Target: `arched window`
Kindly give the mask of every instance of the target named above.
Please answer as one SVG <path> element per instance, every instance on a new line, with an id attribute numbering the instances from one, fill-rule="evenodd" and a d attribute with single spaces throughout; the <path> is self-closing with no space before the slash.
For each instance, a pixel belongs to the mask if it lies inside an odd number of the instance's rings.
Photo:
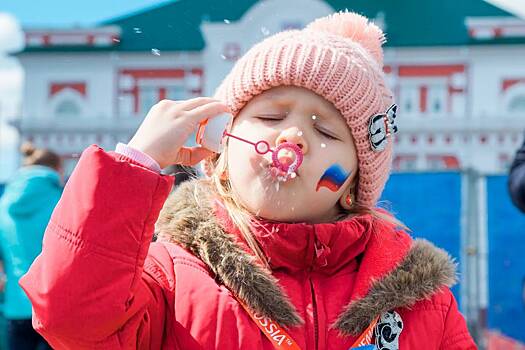
<path id="1" fill-rule="evenodd" d="M 80 118 L 84 116 L 85 110 L 85 101 L 82 95 L 81 96 L 78 92 L 71 89 L 64 89 L 59 93 L 54 96 L 51 100 L 49 105 L 50 111 L 55 117 L 64 118 Z"/>
<path id="2" fill-rule="evenodd" d="M 512 118 L 512 115 L 517 113 L 521 115 L 525 114 L 525 82 L 521 82 L 516 84 L 505 90 L 503 95 L 502 102 L 502 107 L 504 111 L 511 115 L 508 116 Z"/>
<path id="3" fill-rule="evenodd" d="M 510 101 L 508 105 L 508 110 L 511 112 L 525 112 L 525 94 L 521 94 L 523 95 L 514 96 Z"/>
<path id="4" fill-rule="evenodd" d="M 73 116 L 77 116 L 81 113 L 81 109 L 77 102 L 73 100 L 69 99 L 65 99 L 67 100 L 60 101 L 57 105 L 55 109 L 55 115 L 58 116 L 64 117 Z"/>

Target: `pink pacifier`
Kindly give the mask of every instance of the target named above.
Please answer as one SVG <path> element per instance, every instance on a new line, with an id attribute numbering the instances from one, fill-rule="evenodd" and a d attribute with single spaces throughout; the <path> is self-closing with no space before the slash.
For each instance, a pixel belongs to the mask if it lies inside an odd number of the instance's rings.
<path id="1" fill-rule="evenodd" d="M 263 155 L 269 152 L 272 152 L 272 160 L 274 167 L 286 173 L 291 173 L 298 169 L 303 160 L 303 154 L 301 148 L 294 143 L 286 142 L 280 144 L 275 149 L 271 149 L 269 143 L 262 140 L 255 143 L 234 135 L 225 132 L 224 135 L 234 138 L 254 146 L 255 150 L 258 154 Z M 288 153 L 291 153 L 293 156 L 289 158 Z"/>
<path id="2" fill-rule="evenodd" d="M 303 159 L 303 153 L 300 147 L 293 143 L 288 142 L 284 142 L 278 145 L 275 149 L 271 149 L 269 143 L 262 140 L 255 143 L 234 135 L 227 132 L 231 127 L 233 118 L 231 114 L 225 113 L 213 118 L 201 122 L 196 133 L 196 142 L 204 147 L 217 153 L 221 153 L 224 147 L 224 140 L 226 136 L 234 138 L 254 146 L 256 152 L 261 155 L 272 152 L 272 162 L 274 167 L 287 175 L 292 175 L 299 167 L 302 163 Z"/>

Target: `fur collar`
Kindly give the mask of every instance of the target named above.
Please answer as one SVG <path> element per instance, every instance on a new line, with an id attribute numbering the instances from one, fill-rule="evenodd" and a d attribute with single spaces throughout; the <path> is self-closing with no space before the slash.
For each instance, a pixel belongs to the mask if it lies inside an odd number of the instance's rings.
<path id="1" fill-rule="evenodd" d="M 283 326 L 293 326 L 301 324 L 302 320 L 272 274 L 256 263 L 254 257 L 247 253 L 234 236 L 227 232 L 218 224 L 211 205 L 209 185 L 203 180 L 195 180 L 182 184 L 167 200 L 158 220 L 156 230 L 159 241 L 167 241 L 175 243 L 190 251 L 207 265 L 219 282 L 227 287 L 251 309 L 269 317 Z M 357 335 L 369 325 L 375 317 L 387 311 L 403 307 L 410 307 L 420 300 L 427 299 L 444 287 L 453 285 L 456 280 L 455 265 L 447 253 L 424 240 L 413 240 L 411 248 L 400 264 L 380 279 L 373 282 L 366 295 L 353 301 L 346 306 L 333 326 L 346 335 Z"/>

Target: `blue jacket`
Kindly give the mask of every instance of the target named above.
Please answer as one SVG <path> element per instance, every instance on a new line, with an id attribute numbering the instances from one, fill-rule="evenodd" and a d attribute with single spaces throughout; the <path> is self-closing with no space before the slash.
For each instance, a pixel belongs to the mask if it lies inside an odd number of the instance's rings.
<path id="1" fill-rule="evenodd" d="M 4 304 L 4 317 L 8 319 L 26 319 L 31 318 L 31 303 L 18 284 L 20 277 L 26 273 L 36 257 L 40 254 L 44 232 L 52 212 L 62 193 L 62 187 L 59 174 L 50 168 L 42 166 L 29 166 L 19 169 L 6 186 L 3 194 L 0 198 L 0 256 L 3 261 L 7 277 Z"/>
<path id="2" fill-rule="evenodd" d="M 518 149 L 510 170 L 508 181 L 509 191 L 511 198 L 513 202 L 521 211 L 525 213 L 525 141 L 519 150 Z"/>

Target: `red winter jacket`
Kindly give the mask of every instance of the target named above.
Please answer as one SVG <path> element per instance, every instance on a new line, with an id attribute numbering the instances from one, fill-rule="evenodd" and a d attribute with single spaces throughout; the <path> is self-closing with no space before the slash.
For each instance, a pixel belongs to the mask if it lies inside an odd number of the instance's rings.
<path id="1" fill-rule="evenodd" d="M 390 334 L 383 334 L 382 342 L 392 341 L 384 349 L 443 350 L 476 349 L 448 286 L 454 279 L 454 267 L 447 254 L 424 241 L 412 241 L 408 235 L 368 216 L 362 216 L 334 223 L 318 224 L 291 224 L 264 222 L 255 235 L 271 266 L 271 272 L 257 264 L 220 205 L 211 205 L 210 192 L 203 180 L 184 184 L 166 202 L 173 180 L 134 164 L 123 156 L 105 152 L 93 145 L 85 151 L 68 183 L 46 231 L 42 253 L 20 283 L 32 301 L 34 310 L 33 325 L 55 349 L 270 349 L 274 348 L 235 297 L 239 298 L 250 309 L 269 317 L 284 327 L 302 349 L 323 349 L 346 350 L 376 316 L 391 317 L 399 327 Z M 157 223 L 158 242 L 150 244 Z"/>

